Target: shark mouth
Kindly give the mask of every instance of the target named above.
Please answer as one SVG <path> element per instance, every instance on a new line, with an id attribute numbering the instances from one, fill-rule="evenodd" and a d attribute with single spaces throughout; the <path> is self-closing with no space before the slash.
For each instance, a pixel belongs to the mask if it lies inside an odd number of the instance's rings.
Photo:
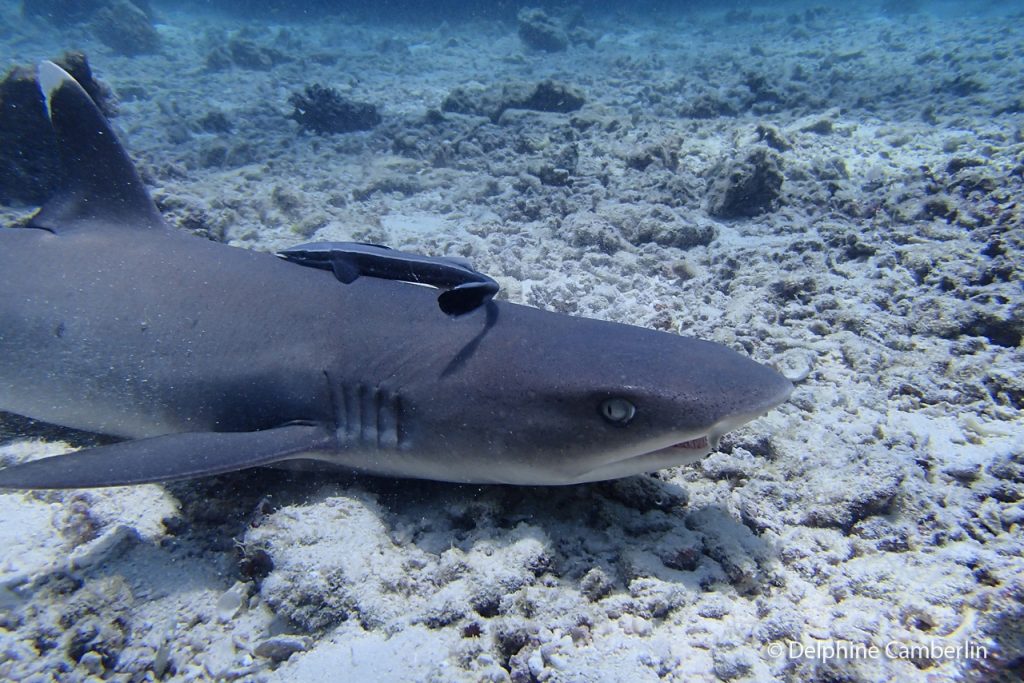
<path id="1" fill-rule="evenodd" d="M 668 448 L 684 450 L 700 450 L 708 448 L 709 444 L 709 440 L 707 435 L 705 435 L 686 441 L 680 442 Z"/>
<path id="2" fill-rule="evenodd" d="M 648 451 L 622 456 L 579 473 L 561 483 L 578 483 L 598 481 L 630 476 L 695 462 L 711 451 L 718 441 L 718 437 L 705 434 L 677 443 Z"/>

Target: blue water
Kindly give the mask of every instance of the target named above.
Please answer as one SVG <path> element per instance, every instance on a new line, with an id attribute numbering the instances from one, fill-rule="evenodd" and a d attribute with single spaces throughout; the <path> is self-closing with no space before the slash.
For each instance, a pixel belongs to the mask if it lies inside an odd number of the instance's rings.
<path id="1" fill-rule="evenodd" d="M 549 0 L 500 0 L 493 2 L 478 0 L 438 0 L 431 2 L 416 0 L 386 0 L 363 2 L 343 2 L 328 0 L 308 0 L 304 2 L 289 2 L 285 0 L 206 0 L 201 2 L 166 3 L 180 7 L 194 6 L 198 10 L 221 10 L 251 16 L 253 12 L 284 18 L 308 19 L 325 14 L 348 13 L 366 18 L 420 20 L 513 19 L 522 8 L 538 7 L 550 11 L 582 11 L 589 14 L 617 14 L 638 18 L 676 15 L 696 11 L 730 10 L 777 13 L 824 9 L 875 13 L 885 16 L 901 16 L 921 12 L 941 17 L 1000 15 L 1011 15 L 1024 9 L 1020 1 L 982 0 L 967 3 L 956 0 L 874 0 L 854 3 L 787 0 L 782 2 L 739 0 L 637 0 L 633 2 L 612 0 L 572 2 Z"/>

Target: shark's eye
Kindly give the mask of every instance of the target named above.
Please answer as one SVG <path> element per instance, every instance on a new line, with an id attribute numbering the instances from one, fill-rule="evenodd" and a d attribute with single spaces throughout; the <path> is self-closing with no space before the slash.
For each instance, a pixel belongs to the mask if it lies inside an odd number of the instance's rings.
<path id="1" fill-rule="evenodd" d="M 633 403 L 623 398 L 616 397 L 603 401 L 600 407 L 600 411 L 605 420 L 617 426 L 623 426 L 629 423 L 636 414 L 636 409 Z"/>

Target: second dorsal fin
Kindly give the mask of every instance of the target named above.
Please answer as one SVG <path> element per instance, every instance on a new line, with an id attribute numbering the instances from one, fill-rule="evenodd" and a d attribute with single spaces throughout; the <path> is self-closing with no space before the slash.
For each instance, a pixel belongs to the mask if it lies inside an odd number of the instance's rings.
<path id="1" fill-rule="evenodd" d="M 55 135 L 61 165 L 62 181 L 57 191 L 33 219 L 31 225 L 58 233 L 71 229 L 138 228 L 163 228 L 165 224 L 148 194 L 136 169 L 100 110 L 79 83 L 63 69 L 52 62 L 44 61 L 38 66 L 38 78 Z"/>

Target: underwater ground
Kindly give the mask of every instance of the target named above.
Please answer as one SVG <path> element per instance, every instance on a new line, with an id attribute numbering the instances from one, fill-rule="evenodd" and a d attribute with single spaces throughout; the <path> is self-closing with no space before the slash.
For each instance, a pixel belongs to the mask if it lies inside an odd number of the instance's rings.
<path id="1" fill-rule="evenodd" d="M 724 438 L 721 450 L 692 466 L 614 482 L 559 488 L 485 487 L 261 470 L 163 487 L 0 494 L 0 679 L 23 681 L 338 681 L 1012 681 L 1024 673 L 1024 291 L 1024 68 L 1024 7 L 1010 3 L 855 3 L 692 6 L 670 12 L 586 5 L 490 16 L 378 18 L 320 3 L 300 14 L 118 1 L 77 4 L 79 15 L 61 14 L 59 2 L 0 3 L 0 52 L 4 69 L 81 49 L 107 94 L 114 122 L 169 222 L 203 236 L 250 249 L 273 250 L 311 240 L 359 240 L 425 253 L 462 255 L 500 281 L 507 300 L 716 340 L 778 368 L 797 384 L 790 402 Z M 7 417 L 1 423 L 0 464 L 86 446 L 89 439 Z M 13 225 L 35 208 L 11 174 L 0 220 Z"/>

